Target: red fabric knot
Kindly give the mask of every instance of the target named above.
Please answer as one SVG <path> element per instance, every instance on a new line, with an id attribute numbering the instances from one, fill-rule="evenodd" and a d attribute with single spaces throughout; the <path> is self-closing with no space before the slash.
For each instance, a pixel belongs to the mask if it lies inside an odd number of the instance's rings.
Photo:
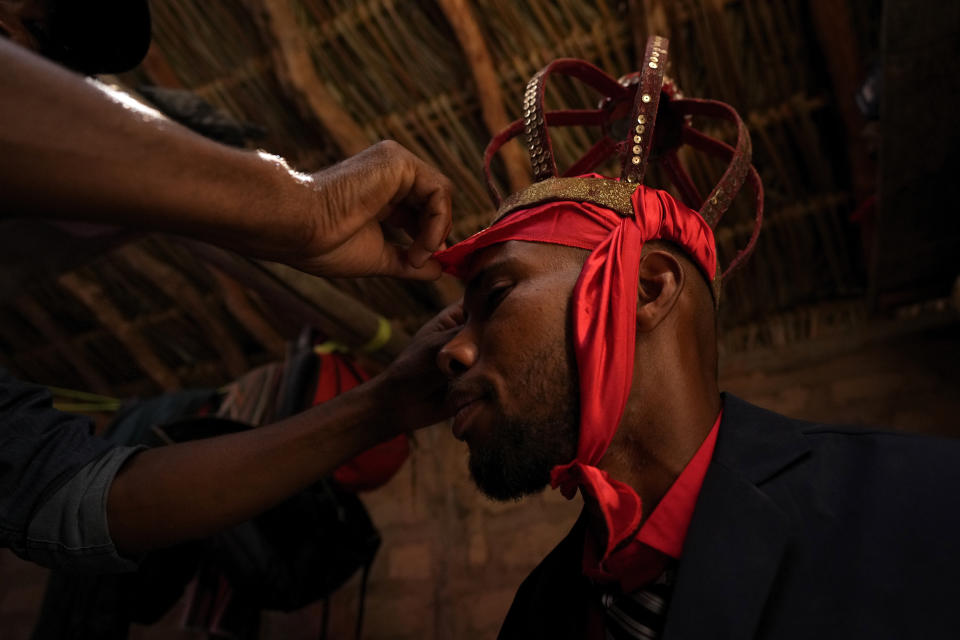
<path id="1" fill-rule="evenodd" d="M 580 487 L 579 476 L 576 472 L 571 470 L 570 467 L 579 466 L 580 462 L 574 461 L 565 465 L 558 465 L 551 470 L 551 487 L 555 489 L 559 489 L 562 495 L 569 500 L 575 496 Z"/>
<path id="2" fill-rule="evenodd" d="M 594 466 L 576 460 L 565 465 L 559 465 L 551 471 L 551 486 L 558 488 L 567 499 L 572 499 L 579 488 L 587 502 L 602 514 L 605 525 L 606 536 L 602 561 L 607 559 L 614 550 L 631 537 L 640 527 L 643 512 L 641 499 L 631 487 L 610 477 L 608 473 Z"/>

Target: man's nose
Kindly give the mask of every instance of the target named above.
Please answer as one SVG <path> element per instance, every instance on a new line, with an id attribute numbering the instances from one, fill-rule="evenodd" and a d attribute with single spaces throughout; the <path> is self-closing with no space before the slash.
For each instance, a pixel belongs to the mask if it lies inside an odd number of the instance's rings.
<path id="1" fill-rule="evenodd" d="M 464 330 L 460 332 L 439 351 L 437 357 L 437 365 L 448 377 L 456 377 L 461 375 L 474 365 L 478 356 L 478 350 L 475 342 L 471 339 L 469 331 Z"/>

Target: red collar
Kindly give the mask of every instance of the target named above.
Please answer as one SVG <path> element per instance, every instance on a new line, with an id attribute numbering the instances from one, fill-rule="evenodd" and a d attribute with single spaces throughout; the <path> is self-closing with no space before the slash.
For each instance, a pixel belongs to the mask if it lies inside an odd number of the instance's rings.
<path id="1" fill-rule="evenodd" d="M 597 545 L 588 527 L 583 560 L 584 574 L 600 583 L 619 582 L 622 590 L 629 593 L 657 578 L 671 559 L 676 560 L 681 557 L 684 543 L 696 503 L 712 456 L 723 411 L 721 409 L 712 428 L 694 455 L 640 528 L 636 536 L 624 547 L 612 553 L 602 565 L 598 562 Z"/>

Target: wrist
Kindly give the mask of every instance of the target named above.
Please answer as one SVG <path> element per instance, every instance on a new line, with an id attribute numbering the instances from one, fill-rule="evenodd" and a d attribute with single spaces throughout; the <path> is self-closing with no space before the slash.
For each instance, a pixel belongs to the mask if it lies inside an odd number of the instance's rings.
<path id="1" fill-rule="evenodd" d="M 318 206 L 310 176 L 293 170 L 282 158 L 260 151 L 231 151 L 232 158 L 213 180 L 218 184 L 207 192 L 209 198 L 206 202 L 207 215 L 201 217 L 208 225 L 192 235 L 250 257 L 276 261 L 283 261 L 298 254 L 313 240 L 314 208 Z"/>
<path id="2" fill-rule="evenodd" d="M 376 434 L 378 438 L 377 443 L 385 441 L 409 430 L 405 428 L 402 412 L 402 407 L 397 405 L 398 390 L 386 374 L 381 374 L 372 378 L 363 384 L 351 390 L 357 392 L 366 411 L 368 425 L 371 432 Z"/>
<path id="3" fill-rule="evenodd" d="M 322 206 L 324 200 L 318 196 L 313 177 L 290 167 L 285 159 L 261 150 L 254 153 L 254 157 L 264 166 L 266 195 L 261 205 L 251 210 L 245 218 L 252 226 L 249 237 L 262 246 L 264 258 L 282 260 L 289 257 L 301 255 L 313 241 L 316 232 L 317 208 Z"/>

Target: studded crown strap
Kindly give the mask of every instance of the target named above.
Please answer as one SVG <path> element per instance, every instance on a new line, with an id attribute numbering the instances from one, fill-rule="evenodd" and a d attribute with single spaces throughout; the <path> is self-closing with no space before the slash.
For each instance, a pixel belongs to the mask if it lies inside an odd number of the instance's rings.
<path id="1" fill-rule="evenodd" d="M 653 131 L 660 99 L 668 53 L 668 40 L 660 36 L 654 36 L 648 40 L 643 67 L 630 121 L 632 129 L 628 133 L 627 145 L 630 152 L 624 157 L 621 179 L 631 183 L 642 183 L 653 137 Z"/>

